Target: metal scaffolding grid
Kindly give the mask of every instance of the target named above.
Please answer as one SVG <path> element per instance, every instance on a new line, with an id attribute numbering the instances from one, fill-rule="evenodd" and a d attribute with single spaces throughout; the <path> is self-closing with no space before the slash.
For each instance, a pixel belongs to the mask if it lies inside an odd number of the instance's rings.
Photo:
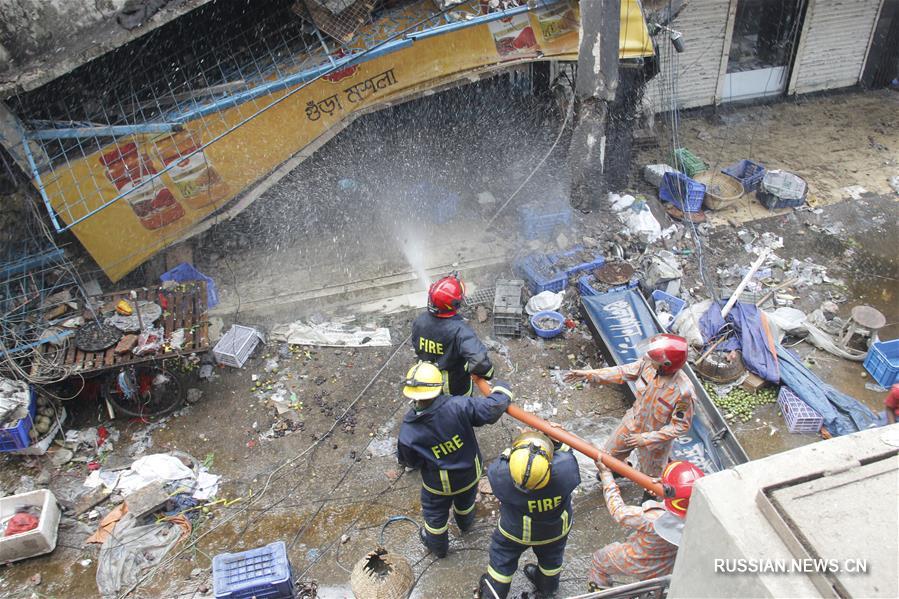
<path id="1" fill-rule="evenodd" d="M 0 256 L 0 372 L 14 377 L 43 382 L 64 378 L 65 372 L 54 364 L 45 364 L 41 381 L 34 380 L 27 369 L 37 353 L 37 347 L 46 344 L 60 345 L 71 332 L 60 326 L 62 322 L 77 315 L 70 308 L 69 304 L 85 305 L 85 292 L 72 265 L 67 258 L 63 249 L 55 245 L 50 234 L 36 213 L 28 212 L 21 222 L 26 232 L 21 243 L 5 245 Z M 53 352 L 44 352 L 44 363 Z"/>
<path id="2" fill-rule="evenodd" d="M 328 37 L 316 25 L 315 11 L 327 11 L 327 4 L 265 0 L 241 11 L 233 7 L 241 3 L 213 3 L 199 9 L 39 89 L 6 100 L 24 126 L 23 136 L 33 142 L 21 145 L 56 231 L 65 231 L 129 195 L 132 204 L 142 188 L 152 189 L 159 177 L 308 84 L 352 64 L 412 44 L 411 36 L 449 24 L 448 9 L 439 10 L 431 0 L 381 2 L 375 7 L 357 1 L 333 17 L 343 23 L 344 38 Z M 92 172 L 89 176 L 65 180 L 57 172 L 88 156 L 105 164 L 107 181 Z M 455 20 L 480 15 L 480 1 L 469 0 L 452 8 Z M 227 109 L 237 110 L 237 125 L 226 122 L 222 113 Z M 350 24 L 360 21 L 360 5 L 366 9 L 364 20 L 349 33 Z M 108 199 L 110 182 L 119 193 Z M 152 150 L 138 150 L 133 139 Z M 192 133 L 182 127 L 190 121 Z"/>

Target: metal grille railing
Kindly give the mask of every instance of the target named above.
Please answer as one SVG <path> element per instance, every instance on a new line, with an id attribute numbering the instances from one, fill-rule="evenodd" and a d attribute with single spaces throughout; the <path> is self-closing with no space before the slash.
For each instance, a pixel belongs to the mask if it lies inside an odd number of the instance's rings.
<path id="1" fill-rule="evenodd" d="M 169 194 L 160 193 L 159 175 L 174 170 L 173 179 L 182 175 L 203 192 L 197 197 L 216 198 L 215 187 L 221 184 L 215 170 L 205 165 L 204 149 L 316 79 L 344 68 L 364 55 L 375 55 L 405 35 L 448 23 L 443 12 L 427 0 L 380 6 L 372 10 L 369 4 L 354 2 L 334 16 L 341 24 L 329 41 L 316 24 L 316 16 L 298 14 L 295 3 L 282 0 L 267 0 L 250 3 L 211 3 L 34 91 L 7 98 L 8 105 L 25 126 L 24 137 L 38 144 L 39 152 L 30 151 L 31 144 L 22 145 L 56 231 L 65 231 L 125 197 L 146 227 L 153 229 L 179 217 L 180 206 Z M 102 161 L 106 180 L 93 172 L 74 181 L 59 176 L 57 171 L 69 170 L 73 162 L 88 158 Z M 479 14 L 478 1 L 471 0 L 453 8 Z M 225 121 L 222 112 L 236 107 L 237 122 Z M 110 183 L 119 191 L 113 199 L 103 196 Z M 127 137 L 140 140 L 140 146 L 122 140 Z M 191 133 L 183 128 L 190 121 Z"/>

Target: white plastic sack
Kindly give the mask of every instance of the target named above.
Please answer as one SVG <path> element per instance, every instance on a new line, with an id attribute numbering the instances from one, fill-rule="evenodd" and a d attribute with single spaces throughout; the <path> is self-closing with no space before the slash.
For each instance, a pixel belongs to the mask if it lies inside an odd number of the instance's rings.
<path id="1" fill-rule="evenodd" d="M 182 463 L 177 457 L 167 454 L 151 454 L 140 458 L 132 464 L 131 470 L 143 477 L 152 481 L 161 480 L 177 480 L 194 477 L 193 471 Z"/>
<path id="2" fill-rule="evenodd" d="M 785 334 L 788 334 L 800 336 L 808 331 L 805 326 L 807 318 L 805 314 L 801 310 L 790 307 L 781 307 L 771 312 L 764 312 L 769 320 L 769 324 L 773 325 L 777 330 L 773 331 L 775 339 L 779 342 Z"/>
<path id="3" fill-rule="evenodd" d="M 704 342 L 699 325 L 699 320 L 708 310 L 711 305 L 711 300 L 704 300 L 698 303 L 688 305 L 681 311 L 671 327 L 672 331 L 686 339 L 691 346 L 698 347 L 702 347 Z"/>
<path id="4" fill-rule="evenodd" d="M 619 212 L 628 208 L 636 201 L 634 197 L 628 194 L 622 195 L 614 193 L 610 193 L 608 199 L 612 211 Z"/>
<path id="5" fill-rule="evenodd" d="M 317 324 L 307 324 L 301 321 L 296 321 L 289 324 L 276 326 L 272 331 L 270 337 L 273 341 L 284 342 L 294 345 L 329 346 L 346 347 L 387 347 L 392 345 L 389 329 L 384 327 L 369 330 L 361 327 L 338 322 L 328 322 Z"/>
<path id="6" fill-rule="evenodd" d="M 525 311 L 532 316 L 540 311 L 549 310 L 555 311 L 561 307 L 565 294 L 564 290 L 557 293 L 546 290 L 530 298 L 525 307 Z"/>
<path id="7" fill-rule="evenodd" d="M 632 235 L 644 238 L 646 242 L 651 243 L 657 240 L 661 235 L 661 227 L 659 223 L 652 214 L 648 206 L 645 202 L 635 202 L 629 208 L 618 213 L 619 220 L 625 225 Z"/>

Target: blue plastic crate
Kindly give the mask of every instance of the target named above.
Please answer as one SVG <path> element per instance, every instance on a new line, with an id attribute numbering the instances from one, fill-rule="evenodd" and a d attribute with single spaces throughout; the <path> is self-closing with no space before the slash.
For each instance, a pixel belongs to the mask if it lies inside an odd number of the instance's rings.
<path id="1" fill-rule="evenodd" d="M 744 159 L 721 170 L 721 172 L 739 180 L 743 186 L 744 190 L 748 192 L 756 190 L 764 177 L 766 170 L 764 166 L 759 163 L 750 160 Z"/>
<path id="2" fill-rule="evenodd" d="M 865 368 L 881 387 L 889 387 L 898 382 L 899 382 L 899 339 L 895 339 L 888 341 L 880 341 L 873 343 L 866 357 L 863 364 Z"/>
<path id="3" fill-rule="evenodd" d="M 525 280 L 531 293 L 535 295 L 544 291 L 561 292 L 567 285 L 568 276 L 563 272 L 552 272 L 552 263 L 546 256 L 537 254 L 524 257 L 515 263 L 515 272 Z"/>
<path id="4" fill-rule="evenodd" d="M 460 208 L 461 200 L 461 196 L 457 193 L 448 190 L 429 182 L 420 182 L 411 189 L 413 194 L 421 198 L 426 199 L 426 205 L 431 206 L 431 217 L 434 223 L 441 225 L 445 224 L 457 216 Z"/>
<path id="5" fill-rule="evenodd" d="M 578 290 L 581 296 L 589 296 L 598 295 L 602 292 L 597 291 L 592 287 L 591 282 L 596 280 L 593 274 L 583 276 L 578 279 Z M 635 278 L 625 284 L 612 287 L 601 293 L 606 293 L 616 291 L 621 291 L 634 288 L 639 285 L 639 280 Z"/>
<path id="6" fill-rule="evenodd" d="M 639 286 L 639 279 L 633 278 L 628 283 L 621 285 L 610 287 L 605 293 L 623 291 L 629 289 L 633 289 Z"/>
<path id="7" fill-rule="evenodd" d="M 679 172 L 670 172 L 663 175 L 662 183 L 659 190 L 659 196 L 662 201 L 670 203 L 684 212 L 690 213 L 700 211 L 702 206 L 706 191 L 706 186 Z"/>
<path id="8" fill-rule="evenodd" d="M 183 262 L 160 276 L 160 281 L 174 281 L 180 283 L 202 280 L 206 282 L 207 296 L 207 308 L 210 309 L 214 307 L 219 303 L 216 286 L 212 278 L 200 272 L 191 263 Z"/>
<path id="9" fill-rule="evenodd" d="M 651 297 L 655 306 L 657 306 L 659 302 L 667 302 L 670 308 L 670 313 L 672 316 L 672 323 L 677 317 L 687 304 L 688 303 L 684 300 L 660 290 L 656 290 L 652 292 Z"/>
<path id="10" fill-rule="evenodd" d="M 31 429 L 36 415 L 37 405 L 37 398 L 35 388 L 30 388 L 30 400 L 28 412 L 28 416 L 24 417 L 15 425 L 8 428 L 0 428 L 0 452 L 18 451 L 27 448 L 32 444 L 29 435 Z"/>
<path id="11" fill-rule="evenodd" d="M 287 599 L 295 597 L 291 566 L 287 555 L 286 546 L 283 541 L 277 541 L 262 547 L 238 553 L 226 553 L 215 556 L 213 560 L 213 584 L 216 599 L 249 599 L 253 597 L 260 599 Z"/>
<path id="12" fill-rule="evenodd" d="M 603 256 L 597 254 L 590 261 L 579 264 L 564 270 L 565 275 L 569 277 L 584 271 L 595 269 L 600 267 L 606 262 Z M 585 250 L 582 246 L 578 245 L 563 253 L 556 255 L 550 257 L 550 261 L 554 264 L 566 257 L 574 255 Z"/>
<path id="13" fill-rule="evenodd" d="M 525 239 L 548 239 L 558 226 L 570 226 L 572 217 L 572 209 L 563 203 L 554 203 L 543 206 L 526 205 L 518 208 L 521 232 Z"/>

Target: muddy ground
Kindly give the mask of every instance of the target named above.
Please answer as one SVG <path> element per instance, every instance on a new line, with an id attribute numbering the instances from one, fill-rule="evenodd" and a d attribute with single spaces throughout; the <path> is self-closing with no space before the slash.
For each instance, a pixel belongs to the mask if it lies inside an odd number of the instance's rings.
<path id="1" fill-rule="evenodd" d="M 498 508 L 488 494 L 478 499 L 479 524 L 465 536 L 451 526 L 451 554 L 437 561 L 420 546 L 414 526 L 405 520 L 383 527 L 392 515 L 408 516 L 419 522 L 419 476 L 398 468 L 392 449 L 406 404 L 398 386 L 414 355 L 405 340 L 414 311 L 363 318 L 389 328 L 395 347 L 360 349 L 305 348 L 279 358 L 276 343 L 260 349 L 242 370 L 219 368 L 210 383 L 185 374 L 186 385 L 203 391 L 201 400 L 162 422 L 149 426 L 153 446 L 139 445 L 142 454 L 178 449 L 211 463 L 211 471 L 224 477 L 219 496 L 239 500 L 227 507 L 217 506 L 196 522 L 189 541 L 179 545 L 133 594 L 140 597 L 202 597 L 211 595 L 211 558 L 218 553 L 239 551 L 278 540 L 287 542 L 295 578 L 316 584 L 319 597 L 349 597 L 349 569 L 378 543 L 406 558 L 414 568 L 416 597 L 467 597 L 487 563 L 487 546 Z M 751 262 L 737 233 L 740 229 L 783 236 L 781 256 L 812 260 L 844 282 L 792 289 L 796 306 L 809 311 L 827 300 L 838 301 L 840 317 L 857 303 L 869 303 L 887 316 L 882 338 L 899 337 L 899 270 L 890 240 L 899 236 L 896 197 L 884 182 L 897 172 L 896 93 L 844 94 L 759 107 L 726 110 L 724 119 L 699 115 L 683 119 L 682 136 L 706 134 L 720 142 L 722 161 L 750 156 L 804 171 L 817 194 L 834 198 L 821 203 L 820 212 L 787 210 L 772 215 L 757 205 L 750 215 L 719 222 L 704 239 L 705 283 L 692 260 L 687 261 L 684 286 L 692 300 L 705 298 L 707 285 L 734 285 L 718 271 Z M 596 442 L 602 441 L 629 405 L 629 396 L 620 388 L 573 389 L 557 383 L 552 370 L 601 365 L 601 357 L 584 324 L 561 338 L 544 342 L 527 333 L 522 339 L 501 339 L 502 351 L 491 352 L 500 379 L 508 380 L 520 403 Z M 95 578 L 98 548 L 81 545 L 98 520 L 63 523 L 56 552 L 0 569 L 0 595 L 13 597 L 97 597 Z M 625 536 L 608 518 L 591 464 L 584 463 L 575 502 L 575 518 L 562 575 L 562 596 L 583 592 L 592 550 Z M 27 476 L 44 481 L 64 502 L 75 498 L 88 471 L 81 461 L 53 469 L 46 458 L 26 458 L 0 457 L 0 485 L 9 493 Z M 760 408 L 752 421 L 732 427 L 751 458 L 760 457 L 818 440 L 817 435 L 791 435 L 774 405 Z M 870 381 L 859 363 L 844 361 L 802 343 L 795 347 L 822 379 L 879 410 L 883 394 L 865 387 Z M 272 436 L 278 419 L 257 390 L 253 375 L 264 381 L 280 381 L 304 403 L 294 430 L 283 436 Z M 506 416 L 478 433 L 486 460 L 494 460 L 517 432 L 516 423 Z M 118 420 L 111 424 L 122 433 L 112 456 L 124 463 L 135 457 L 128 449 L 149 430 L 143 422 Z M 68 427 L 81 428 L 106 422 L 107 417 L 96 403 L 70 401 Z M 585 215 L 577 235 L 602 235 L 610 228 L 607 214 Z M 508 264 L 479 271 L 471 283 L 489 285 L 496 276 L 510 276 Z M 244 248 L 240 264 L 250 268 L 253 256 L 272 256 L 263 239 L 257 248 Z M 873 192 L 849 201 L 839 190 L 856 183 Z M 482 338 L 493 336 L 490 322 L 472 320 Z M 530 588 L 519 572 L 512 596 L 523 596 Z M 640 490 L 624 486 L 625 500 L 638 501 Z M 278 373 L 265 373 L 265 362 L 276 356 Z M 288 235 L 273 242 L 288 246 L 303 242 Z M 633 192 L 651 194 L 646 185 L 636 181 Z M 221 273 L 221 284 L 227 296 L 229 280 Z M 565 309 L 576 316 L 573 296 Z M 41 574 L 40 585 L 28 583 L 35 574 Z M 663 150 L 649 151 L 657 162 Z"/>

